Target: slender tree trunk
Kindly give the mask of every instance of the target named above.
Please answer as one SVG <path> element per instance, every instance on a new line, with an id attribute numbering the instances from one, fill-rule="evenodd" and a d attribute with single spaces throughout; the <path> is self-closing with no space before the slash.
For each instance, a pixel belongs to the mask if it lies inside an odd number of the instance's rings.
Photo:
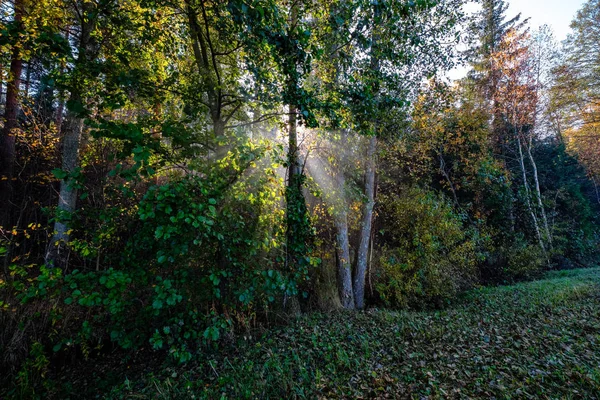
<path id="1" fill-rule="evenodd" d="M 367 155 L 367 163 L 365 175 L 365 184 L 364 191 L 367 201 L 362 215 L 359 245 L 357 251 L 356 270 L 354 278 L 354 295 L 356 308 L 360 309 L 364 308 L 365 279 L 368 261 L 369 240 L 370 242 L 373 215 L 373 211 L 375 203 L 374 195 L 375 189 L 375 165 L 376 167 L 375 157 L 377 140 L 376 136 L 371 136 L 369 140 Z"/>
<path id="2" fill-rule="evenodd" d="M 334 210 L 334 216 L 336 232 L 337 271 L 337 276 L 338 292 L 342 306 L 346 309 L 355 309 L 355 304 L 352 280 L 352 271 L 350 255 L 349 235 L 347 213 L 347 205 L 343 195 L 345 184 L 345 178 L 343 169 L 339 172 L 338 187 L 341 194 L 339 204 L 337 205 L 339 209 Z"/>
<path id="3" fill-rule="evenodd" d="M 355 305 L 352 270 L 352 262 L 350 254 L 350 246 L 348 220 L 348 206 L 345 194 L 346 184 L 345 169 L 347 162 L 346 156 L 338 159 L 339 164 L 339 168 L 337 172 L 337 190 L 339 194 L 334 200 L 333 214 L 336 233 L 337 289 L 341 304 L 344 309 L 355 309 Z M 340 55 L 333 44 L 330 49 L 332 60 L 332 64 L 334 67 L 333 80 L 338 84 L 341 66 L 337 60 Z M 340 143 L 347 144 L 349 137 L 349 130 L 343 128 L 340 133 Z"/>
<path id="4" fill-rule="evenodd" d="M 534 57 L 535 61 L 534 69 L 535 79 L 535 92 L 533 111 L 533 125 L 528 135 L 527 141 L 525 143 L 527 154 L 532 167 L 537 203 L 537 205 L 540 211 L 545 234 L 545 238 L 550 249 L 553 247 L 551 231 L 549 225 L 544 205 L 543 204 L 539 181 L 538 174 L 537 165 L 532 153 L 533 139 L 535 131 L 539 118 L 538 109 L 539 111 L 538 103 L 540 96 L 540 91 L 543 87 L 541 76 L 541 66 L 542 58 L 541 53 L 537 52 Z"/>
<path id="5" fill-rule="evenodd" d="M 3 92 L 4 71 L 4 66 L 1 62 L 0 65 L 0 104 L 2 104 Z"/>
<path id="6" fill-rule="evenodd" d="M 65 101 L 62 97 L 64 96 L 64 93 L 61 93 L 56 113 L 56 118 L 55 122 L 59 138 L 62 132 L 62 129 L 64 114 Z"/>
<path id="7" fill-rule="evenodd" d="M 29 95 L 29 93 L 31 74 L 31 62 L 28 62 L 26 68 L 26 72 L 25 76 L 26 76 L 24 84 L 24 96 L 26 99 Z"/>
<path id="8" fill-rule="evenodd" d="M 544 227 L 546 238 L 551 249 L 552 247 L 552 238 L 546 214 L 544 205 L 543 205 L 540 187 L 538 176 L 537 166 L 531 151 L 532 143 L 530 141 L 526 148 L 529 160 L 532 166 L 537 200 L 538 206 L 540 210 Z"/>
<path id="9" fill-rule="evenodd" d="M 291 105 L 289 106 L 288 125 L 288 157 L 289 161 L 288 174 L 288 182 L 290 183 L 294 182 L 296 177 L 300 175 L 301 171 L 301 167 L 299 159 L 299 153 L 297 133 L 297 108 Z"/>
<path id="10" fill-rule="evenodd" d="M 356 309 L 364 309 L 365 278 L 368 265 L 369 246 L 371 235 L 373 212 L 375 201 L 375 175 L 376 163 L 375 158 L 377 142 L 376 128 L 369 140 L 368 145 L 366 159 L 366 167 L 364 183 L 364 193 L 367 201 L 364 206 L 363 213 L 361 221 L 359 241 L 356 258 L 356 268 L 354 276 L 354 295 Z M 373 23 L 372 42 L 370 52 L 371 59 L 370 62 L 371 69 L 375 71 L 379 70 L 380 65 L 379 58 L 376 47 L 379 41 L 379 35 L 376 30 L 376 25 L 382 12 L 381 5 L 373 2 Z"/>
<path id="11" fill-rule="evenodd" d="M 66 178 L 61 180 L 57 212 L 57 220 L 54 226 L 54 233 L 50 241 L 46 254 L 45 261 L 49 266 L 66 267 L 68 259 L 68 250 L 66 246 L 69 241 L 70 233 L 69 217 L 76 210 L 77 194 L 75 182 L 71 176 Z M 70 175 L 78 168 L 78 161 L 80 146 L 84 125 L 84 115 L 68 108 L 62 128 L 63 137 L 62 144 L 62 170 Z M 75 65 L 75 70 L 82 72 L 85 65 L 93 60 L 97 55 L 99 48 L 92 34 L 98 20 L 91 18 L 82 23 L 78 49 L 78 55 Z M 75 72 L 76 78 L 70 88 L 69 102 L 75 105 L 83 106 L 85 89 L 85 78 L 80 76 Z M 89 15 L 93 14 L 95 3 L 91 2 L 84 2 L 82 12 Z"/>
<path id="12" fill-rule="evenodd" d="M 7 228 L 10 223 L 10 218 L 12 203 L 13 184 L 12 186 L 15 157 L 15 130 L 18 126 L 17 118 L 19 109 L 18 96 L 20 88 L 22 68 L 21 45 L 18 43 L 13 46 L 12 52 L 9 79 L 8 77 L 4 119 L 4 125 L 0 134 L 0 225 Z M 23 13 L 23 0 L 15 0 L 14 7 L 14 20 L 17 25 L 21 24 Z"/>
<path id="13" fill-rule="evenodd" d="M 46 256 L 46 262 L 55 266 L 65 266 L 68 255 L 68 252 L 65 245 L 69 242 L 69 229 L 68 218 L 76 209 L 77 195 L 77 191 L 74 186 L 75 182 L 71 178 L 61 179 L 57 214 L 58 218 L 54 226 L 54 232 Z M 80 116 L 69 110 L 63 125 L 63 141 L 62 152 L 63 156 L 62 165 L 62 170 L 70 174 L 74 172 L 78 165 L 78 160 L 81 137 L 83 132 L 84 120 Z M 73 93 L 70 100 L 76 101 L 80 101 L 80 97 Z"/>
<path id="14" fill-rule="evenodd" d="M 438 156 L 440 163 L 440 171 L 446 180 L 451 191 L 453 198 L 455 204 L 458 209 L 462 209 L 458 200 L 458 199 L 454 185 L 447 171 L 446 170 L 446 166 L 442 150 L 440 150 L 438 154 Z"/>
<path id="15" fill-rule="evenodd" d="M 65 94 L 63 89 L 60 89 L 59 96 L 59 101 L 56 113 L 56 117 L 55 122 L 58 136 L 60 137 L 62 131 L 62 127 L 64 116 L 65 99 L 64 101 Z M 65 66 L 64 61 L 61 65 L 60 73 L 61 75 L 65 73 L 65 69 L 66 65 Z M 65 35 L 66 42 L 69 42 L 69 36 L 70 34 L 68 29 Z"/>
<path id="16" fill-rule="evenodd" d="M 540 247 L 545 256 L 546 255 L 546 251 L 542 235 L 541 234 L 537 217 L 531 203 L 531 195 L 529 186 L 526 174 L 526 170 L 524 162 L 524 156 L 523 154 L 521 140 L 517 132 L 515 132 L 516 137 L 518 146 L 519 156 L 519 163 L 521 168 L 522 174 L 523 184 L 525 189 L 526 195 L 526 203 L 528 211 L 532 219 Z"/>
<path id="17" fill-rule="evenodd" d="M 288 106 L 288 152 L 287 156 L 288 166 L 288 178 L 286 190 L 286 263 L 289 272 L 294 274 L 297 279 L 301 277 L 306 267 L 306 258 L 308 249 L 309 231 L 309 225 L 308 212 L 303 192 L 303 169 L 301 165 L 297 134 L 298 108 L 292 101 Z M 292 3 L 290 25 L 295 26 L 298 20 L 298 3 Z M 291 303 L 288 309 L 296 314 L 300 312 L 298 297 L 294 295 L 290 297 Z M 290 77 L 286 84 L 291 94 L 295 92 L 299 83 L 295 78 Z"/>

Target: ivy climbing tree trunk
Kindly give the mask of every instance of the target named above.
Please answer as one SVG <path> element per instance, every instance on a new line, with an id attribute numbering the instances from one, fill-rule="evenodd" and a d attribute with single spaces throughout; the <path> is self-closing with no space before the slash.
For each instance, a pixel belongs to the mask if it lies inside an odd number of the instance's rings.
<path id="1" fill-rule="evenodd" d="M 297 132 L 299 114 L 298 105 L 293 101 L 298 99 L 298 95 L 300 82 L 297 68 L 300 61 L 294 53 L 288 54 L 286 72 L 288 76 L 286 84 L 287 96 L 291 100 L 288 106 L 288 152 L 287 156 L 288 170 L 288 179 L 286 189 L 286 258 L 287 269 L 293 280 L 291 287 L 295 287 L 296 283 L 304 278 L 309 263 L 309 251 L 310 225 L 307 207 L 303 192 L 304 172 L 300 160 L 300 155 Z M 298 21 L 299 6 L 296 1 L 291 4 L 290 21 L 290 34 L 293 41 L 295 35 L 294 30 Z M 285 294 L 292 302 L 287 308 L 294 313 L 299 313 L 297 290 L 292 290 Z"/>
<path id="2" fill-rule="evenodd" d="M 22 44 L 17 42 L 13 45 L 11 58 L 9 79 L 8 77 L 4 119 L 4 125 L 0 134 L 0 226 L 8 228 L 10 224 L 10 218 L 12 206 L 11 203 L 13 188 L 12 184 L 15 158 L 15 147 L 16 141 L 15 134 L 15 130 L 18 126 L 17 118 L 19 110 L 18 97 L 21 83 L 22 65 L 23 67 L 21 49 Z M 14 5 L 14 21 L 17 26 L 22 25 L 23 9 L 24 5 L 22 0 L 15 0 Z"/>
<path id="3" fill-rule="evenodd" d="M 287 228 L 286 235 L 286 259 L 287 269 L 293 276 L 300 277 L 305 266 L 306 262 L 307 243 L 309 226 L 308 221 L 308 212 L 304 196 L 302 191 L 303 181 L 303 173 L 299 158 L 299 152 L 297 134 L 297 109 L 293 106 L 289 106 L 288 135 L 288 180 L 286 188 L 286 224 Z M 285 308 L 294 313 L 299 313 L 299 306 L 297 293 L 292 292 L 286 294 L 286 301 Z"/>

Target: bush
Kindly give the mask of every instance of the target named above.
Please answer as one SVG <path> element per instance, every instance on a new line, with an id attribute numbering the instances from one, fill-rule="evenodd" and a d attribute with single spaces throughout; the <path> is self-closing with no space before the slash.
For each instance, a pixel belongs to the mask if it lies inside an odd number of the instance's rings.
<path id="1" fill-rule="evenodd" d="M 78 244 L 76 251 L 85 248 L 83 239 L 95 242 L 95 235 L 113 234 L 111 241 L 122 242 L 121 252 L 102 258 L 99 262 L 66 269 L 38 266 L 15 276 L 15 281 L 1 287 L 12 300 L 10 306 L 22 310 L 39 301 L 53 305 L 46 313 L 52 316 L 52 333 L 46 323 L 44 345 L 55 353 L 93 348 L 108 340 L 125 349 L 137 349 L 147 345 L 167 353 L 179 362 L 189 361 L 200 346 L 216 343 L 229 335 L 234 329 L 248 327 L 260 314 L 281 304 L 284 297 L 296 296 L 307 271 L 299 269 L 287 270 L 285 264 L 285 248 L 284 213 L 280 206 L 283 192 L 282 181 L 277 176 L 267 147 L 246 145 L 231 151 L 229 155 L 202 173 L 173 176 L 167 183 L 150 186 L 134 209 L 124 208 L 120 214 L 107 214 L 104 227 L 85 236 Z M 127 230 L 118 229 L 124 218 L 129 225 Z M 136 232 L 119 237 L 119 232 Z M 26 349 L 33 341 L 24 344 L 24 355 Z M 91 255 L 79 254 L 84 258 Z"/>
<path id="2" fill-rule="evenodd" d="M 526 240 L 516 240 L 511 247 L 505 250 L 507 255 L 507 262 L 503 272 L 504 277 L 506 281 L 512 282 L 532 279 L 540 275 L 543 270 L 545 262 L 543 254 L 539 245 L 527 243 Z"/>
<path id="3" fill-rule="evenodd" d="M 477 242 L 476 231 L 465 229 L 463 217 L 455 212 L 450 204 L 443 196 L 418 188 L 411 188 L 395 197 L 383 199 L 383 208 L 386 214 L 384 232 L 385 245 L 381 250 L 377 288 L 379 294 L 386 304 L 398 307 L 433 305 L 439 306 L 476 282 Z"/>

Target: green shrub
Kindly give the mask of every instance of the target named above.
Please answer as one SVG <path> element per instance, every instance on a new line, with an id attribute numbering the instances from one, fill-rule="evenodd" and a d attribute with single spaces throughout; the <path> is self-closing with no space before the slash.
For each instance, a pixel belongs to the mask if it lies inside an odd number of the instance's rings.
<path id="1" fill-rule="evenodd" d="M 402 307 L 411 306 L 419 307 L 428 304 L 440 305 L 476 282 L 475 266 L 478 258 L 476 247 L 476 232 L 465 229 L 463 218 L 454 211 L 450 203 L 440 195 L 419 188 L 411 188 L 395 197 L 383 199 L 386 215 L 384 232 L 385 244 L 381 251 L 377 289 L 382 299 L 389 305 Z"/>
<path id="2" fill-rule="evenodd" d="M 268 147 L 248 144 L 230 151 L 228 155 L 201 174 L 183 174 L 171 177 L 168 183 L 150 186 L 141 200 L 133 209 L 134 221 L 129 220 L 133 210 L 124 209 L 120 216 L 127 215 L 128 231 L 136 232 L 119 238 L 111 237 L 111 241 L 123 240 L 122 250 L 95 263 L 67 269 L 39 267 L 40 275 L 32 277 L 25 275 L 13 285 L 18 299 L 25 304 L 41 300 L 53 305 L 53 332 L 47 343 L 57 353 L 76 347 L 84 350 L 108 339 L 125 349 L 136 349 L 148 344 L 156 350 L 165 351 L 178 361 L 188 361 L 200 346 L 215 343 L 227 337 L 236 327 L 248 327 L 258 314 L 279 306 L 284 298 L 298 295 L 300 285 L 307 273 L 306 269 L 287 267 L 285 263 L 285 214 L 282 208 L 283 184 L 271 163 L 275 156 Z M 104 225 L 96 234 L 127 232 L 117 227 L 124 222 L 118 214 L 108 214 Z M 94 244 L 96 233 L 87 233 L 86 239 Z M 75 252 L 87 248 L 81 239 Z M 315 262 L 307 258 L 307 267 Z M 85 253 L 82 257 L 98 255 Z"/>
<path id="3" fill-rule="evenodd" d="M 503 271 L 504 280 L 511 282 L 531 279 L 538 276 L 542 271 L 545 263 L 543 254 L 538 244 L 531 244 L 522 239 L 517 238 L 513 243 L 513 245 L 505 250 L 507 257 L 507 261 Z"/>

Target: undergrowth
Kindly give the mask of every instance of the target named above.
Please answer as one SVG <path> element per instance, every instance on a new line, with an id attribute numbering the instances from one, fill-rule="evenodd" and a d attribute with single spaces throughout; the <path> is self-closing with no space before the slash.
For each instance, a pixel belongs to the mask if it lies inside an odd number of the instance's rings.
<path id="1" fill-rule="evenodd" d="M 120 360 L 118 369 L 89 365 L 65 369 L 51 377 L 45 396 L 64 399 L 101 397 L 115 399 L 138 398 L 157 399 L 202 398 L 208 399 L 267 398 L 524 398 L 597 398 L 600 391 L 600 268 L 549 273 L 543 280 L 514 285 L 479 289 L 467 293 L 446 310 L 422 312 L 396 312 L 374 309 L 361 313 L 309 314 L 286 327 L 277 328 L 256 336 L 249 334 L 219 351 L 207 352 L 203 359 L 181 366 L 162 366 L 153 360 Z"/>

